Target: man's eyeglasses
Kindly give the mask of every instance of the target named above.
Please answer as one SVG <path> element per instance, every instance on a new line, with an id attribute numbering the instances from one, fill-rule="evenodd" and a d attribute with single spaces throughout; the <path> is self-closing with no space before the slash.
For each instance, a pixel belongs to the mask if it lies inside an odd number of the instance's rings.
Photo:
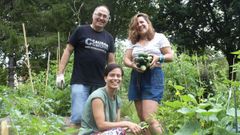
<path id="1" fill-rule="evenodd" d="M 105 14 L 97 13 L 93 14 L 95 15 L 99 18 L 101 18 L 102 16 L 102 18 L 107 20 L 108 18 L 109 20 L 109 16 Z"/>

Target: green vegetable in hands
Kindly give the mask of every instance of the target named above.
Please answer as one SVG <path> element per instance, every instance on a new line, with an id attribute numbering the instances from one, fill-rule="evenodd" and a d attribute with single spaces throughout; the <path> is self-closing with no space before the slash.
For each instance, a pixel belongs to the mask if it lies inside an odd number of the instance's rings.
<path id="1" fill-rule="evenodd" d="M 138 124 L 141 126 L 141 129 L 147 129 L 149 127 L 148 123 L 147 123 L 143 121 Z"/>
<path id="2" fill-rule="evenodd" d="M 145 71 L 149 66 L 150 68 L 150 63 L 152 62 L 153 58 L 153 56 L 145 53 L 140 53 L 134 60 L 135 64 L 136 62 L 137 67 L 141 69 L 143 71 Z"/>

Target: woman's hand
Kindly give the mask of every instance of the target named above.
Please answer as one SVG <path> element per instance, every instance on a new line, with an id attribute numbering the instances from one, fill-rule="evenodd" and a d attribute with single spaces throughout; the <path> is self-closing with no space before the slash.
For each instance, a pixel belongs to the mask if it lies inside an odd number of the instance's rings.
<path id="1" fill-rule="evenodd" d="M 159 62 L 159 56 L 155 55 L 151 55 L 153 56 L 153 59 L 151 63 L 150 64 L 150 69 L 152 69 L 158 65 L 158 67 L 160 63 Z"/>
<path id="2" fill-rule="evenodd" d="M 142 68 L 137 67 L 136 63 L 132 62 L 131 67 L 138 72 L 143 73 L 145 71 L 140 69 Z"/>
<path id="3" fill-rule="evenodd" d="M 142 133 L 142 131 L 141 126 L 140 126 L 137 124 L 136 123 L 128 122 L 128 127 L 134 135 L 138 135 L 138 134 Z"/>

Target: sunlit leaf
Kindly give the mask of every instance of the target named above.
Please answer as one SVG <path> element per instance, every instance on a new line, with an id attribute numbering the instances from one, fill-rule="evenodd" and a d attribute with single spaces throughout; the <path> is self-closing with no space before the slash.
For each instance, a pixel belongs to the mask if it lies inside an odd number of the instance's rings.
<path id="1" fill-rule="evenodd" d="M 229 108 L 231 109 L 227 110 L 227 115 L 235 117 L 235 108 Z M 240 117 L 240 110 L 237 110 L 237 116 Z"/>
<path id="2" fill-rule="evenodd" d="M 211 104 L 209 103 L 201 103 L 197 106 L 199 106 L 199 108 L 204 109 L 211 106 Z"/>
<path id="3" fill-rule="evenodd" d="M 181 96 L 182 100 L 186 102 L 190 102 L 190 101 L 196 104 L 197 104 L 197 102 L 194 96 L 190 94 L 186 95 Z"/>
<path id="4" fill-rule="evenodd" d="M 174 85 L 174 88 L 177 90 L 184 90 L 186 88 L 180 85 Z"/>
<path id="5" fill-rule="evenodd" d="M 193 135 L 196 131 L 200 129 L 200 125 L 198 121 L 196 120 L 194 120 L 190 121 L 192 120 L 188 121 L 182 126 L 184 127 L 180 127 L 182 128 L 178 131 L 177 132 L 175 135 Z"/>
<path id="6" fill-rule="evenodd" d="M 183 106 L 183 103 L 179 101 L 174 101 L 172 102 L 164 102 L 164 104 L 170 107 L 175 108 L 179 108 Z"/>
<path id="7" fill-rule="evenodd" d="M 183 114 L 191 114 L 195 112 L 191 109 L 184 107 L 176 111 Z"/>
<path id="8" fill-rule="evenodd" d="M 237 50 L 239 51 L 231 52 L 231 54 L 233 54 L 240 55 L 240 50 Z"/>

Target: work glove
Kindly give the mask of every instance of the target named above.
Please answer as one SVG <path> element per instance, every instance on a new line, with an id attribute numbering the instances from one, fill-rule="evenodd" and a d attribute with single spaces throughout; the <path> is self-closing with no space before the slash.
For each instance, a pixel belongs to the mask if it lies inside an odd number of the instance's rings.
<path id="1" fill-rule="evenodd" d="M 58 74 L 56 78 L 56 86 L 61 89 L 63 89 L 65 87 L 64 74 Z"/>

